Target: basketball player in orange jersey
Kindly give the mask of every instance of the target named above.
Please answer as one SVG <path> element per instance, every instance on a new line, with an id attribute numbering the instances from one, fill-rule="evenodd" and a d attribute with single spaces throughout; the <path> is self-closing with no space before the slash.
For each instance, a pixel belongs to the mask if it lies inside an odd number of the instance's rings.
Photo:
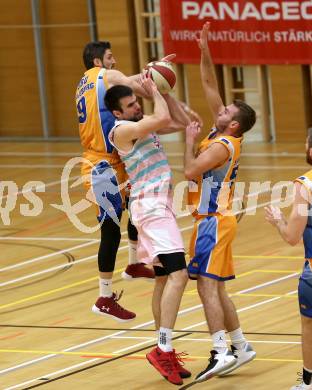
<path id="1" fill-rule="evenodd" d="M 206 22 L 203 27 L 198 42 L 201 53 L 201 62 L 200 66 L 202 83 L 206 98 L 214 118 L 215 126 L 207 137 L 201 142 L 197 151 L 194 150 L 194 144 L 199 132 L 199 126 L 195 121 L 186 128 L 185 162 L 185 174 L 189 182 L 189 203 L 196 220 L 190 246 L 190 262 L 188 266 L 189 278 L 197 280 L 198 292 L 202 302 L 209 330 L 212 336 L 213 346 L 207 368 L 197 375 L 196 381 L 200 382 L 208 379 L 216 375 L 224 375 L 253 359 L 256 354 L 246 340 L 242 332 L 236 310 L 225 289 L 225 281 L 235 278 L 234 274 L 231 245 L 235 235 L 237 222 L 231 211 L 231 206 L 238 167 L 243 133 L 251 129 L 256 119 L 255 111 L 243 101 L 236 100 L 228 106 L 224 106 L 219 91 L 212 61 L 207 42 L 210 23 Z M 228 350 L 225 333 L 226 329 L 231 337 L 232 351 Z"/>
<path id="2" fill-rule="evenodd" d="M 94 313 L 110 317 L 123 322 L 135 318 L 135 313 L 127 310 L 118 304 L 119 297 L 112 291 L 112 278 L 116 260 L 116 256 L 120 241 L 120 221 L 124 205 L 126 176 L 124 167 L 117 153 L 109 142 L 108 137 L 109 132 L 114 125 L 115 120 L 112 114 L 105 108 L 104 99 L 107 89 L 116 84 L 129 85 L 138 96 L 149 97 L 138 82 L 138 75 L 129 77 L 118 71 L 112 69 L 116 63 L 111 50 L 110 42 L 92 42 L 86 45 L 83 54 L 84 63 L 87 70 L 78 85 L 76 93 L 76 104 L 79 123 L 80 140 L 84 149 L 83 157 L 87 160 L 82 166 L 82 175 L 88 178 L 85 184 L 86 188 L 91 190 L 97 204 L 97 217 L 101 225 L 101 240 L 98 255 L 99 281 L 100 295 L 92 309 Z M 154 279 L 154 272 L 143 264 L 137 263 L 136 259 L 137 231 L 129 220 L 128 225 L 129 249 L 129 264 L 122 276 L 126 279 L 145 278 Z M 164 97 L 175 109 L 172 116 L 184 126 L 189 122 L 188 116 L 170 95 Z"/>
<path id="3" fill-rule="evenodd" d="M 295 179 L 295 195 L 291 213 L 288 222 L 281 211 L 278 207 L 270 206 L 265 208 L 266 220 L 276 228 L 283 239 L 290 245 L 296 245 L 303 237 L 303 241 L 305 252 L 305 260 L 302 272 L 299 279 L 298 292 L 299 305 L 301 315 L 303 367 L 301 383 L 292 387 L 291 390 L 312 390 L 312 292 L 312 216 L 311 212 L 312 198 L 312 169 Z M 306 141 L 306 160 L 308 164 L 312 165 L 312 132 L 310 132 Z"/>

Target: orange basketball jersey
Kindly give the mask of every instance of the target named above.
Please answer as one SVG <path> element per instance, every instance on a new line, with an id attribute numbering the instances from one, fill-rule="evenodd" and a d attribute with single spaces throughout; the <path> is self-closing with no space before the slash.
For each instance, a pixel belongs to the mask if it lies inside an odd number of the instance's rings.
<path id="1" fill-rule="evenodd" d="M 205 172 L 196 179 L 189 182 L 188 200 L 194 215 L 206 215 L 218 213 L 222 214 L 231 209 L 233 194 L 234 196 L 234 185 L 239 165 L 239 159 L 241 151 L 241 147 L 242 137 L 237 138 L 232 136 L 217 134 L 217 129 L 212 129 L 209 135 L 201 143 L 198 150 L 198 154 L 208 149 L 214 143 L 220 143 L 228 149 L 229 153 L 228 160 L 221 166 Z"/>
<path id="2" fill-rule="evenodd" d="M 109 87 L 105 68 L 95 67 L 85 72 L 77 87 L 76 94 L 76 105 L 79 122 L 79 131 L 82 145 L 84 149 L 84 156 L 93 160 L 103 159 L 103 157 L 112 164 L 120 162 L 118 154 L 109 141 L 108 135 L 115 122 L 115 118 L 107 109 L 104 103 L 104 99 L 106 92 Z"/>

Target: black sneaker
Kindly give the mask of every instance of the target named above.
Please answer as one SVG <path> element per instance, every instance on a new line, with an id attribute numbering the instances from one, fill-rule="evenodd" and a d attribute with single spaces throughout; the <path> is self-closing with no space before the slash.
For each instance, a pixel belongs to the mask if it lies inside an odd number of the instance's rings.
<path id="1" fill-rule="evenodd" d="M 227 349 L 222 353 L 218 353 L 218 352 L 214 350 L 210 351 L 211 356 L 209 359 L 209 363 L 206 369 L 198 374 L 196 377 L 195 381 L 200 382 L 202 382 L 211 378 L 216 375 L 220 372 L 231 367 L 231 366 L 235 364 L 236 360 L 236 359 L 232 352 Z"/>

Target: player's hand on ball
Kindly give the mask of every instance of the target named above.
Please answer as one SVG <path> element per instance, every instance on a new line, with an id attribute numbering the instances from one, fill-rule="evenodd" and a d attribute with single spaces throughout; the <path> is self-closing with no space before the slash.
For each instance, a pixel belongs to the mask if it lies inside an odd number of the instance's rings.
<path id="1" fill-rule="evenodd" d="M 170 54 L 160 59 L 160 61 L 169 62 L 170 62 L 177 56 L 175 55 L 177 54 L 173 53 L 171 54 Z"/>
<path id="2" fill-rule="evenodd" d="M 198 122 L 201 128 L 203 125 L 203 121 L 199 114 L 191 109 L 187 104 L 183 102 L 179 102 L 179 103 L 184 111 L 189 117 L 191 121 Z"/>
<path id="3" fill-rule="evenodd" d="M 147 93 L 149 97 L 153 98 L 156 93 L 158 93 L 158 90 L 156 85 L 147 72 L 143 73 L 142 73 L 140 77 L 140 84 L 144 89 L 146 93 Z"/>
<path id="4" fill-rule="evenodd" d="M 147 73 L 148 77 L 150 77 L 155 83 L 158 89 L 161 94 L 166 94 L 170 92 L 174 88 L 176 81 L 176 75 L 173 67 L 170 62 L 166 61 L 156 61 L 149 63 L 146 65 L 144 73 Z"/>
<path id="5" fill-rule="evenodd" d="M 195 122 L 191 122 L 186 128 L 186 143 L 188 143 L 193 144 L 200 133 L 201 130 L 200 125 L 198 122 L 194 121 Z"/>

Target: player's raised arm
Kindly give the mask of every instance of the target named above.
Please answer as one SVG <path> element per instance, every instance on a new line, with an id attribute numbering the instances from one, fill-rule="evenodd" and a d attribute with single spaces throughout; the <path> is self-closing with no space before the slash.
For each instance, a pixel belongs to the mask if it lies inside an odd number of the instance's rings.
<path id="1" fill-rule="evenodd" d="M 136 95 L 150 100 L 151 98 L 148 93 L 142 86 L 138 81 L 141 75 L 137 75 L 128 77 L 123 74 L 122 72 L 115 70 L 110 70 L 107 74 L 107 79 L 110 86 L 117 85 L 125 85 L 130 87 Z"/>
<path id="2" fill-rule="evenodd" d="M 218 85 L 210 52 L 208 45 L 208 32 L 210 27 L 210 23 L 206 22 L 201 30 L 200 37 L 197 42 L 201 51 L 201 60 L 200 64 L 201 78 L 202 84 L 205 94 L 207 100 L 215 121 L 218 114 L 224 107 L 219 91 Z"/>
<path id="3" fill-rule="evenodd" d="M 120 124 L 114 131 L 114 143 L 118 146 L 143 137 L 150 133 L 155 132 L 169 125 L 171 119 L 166 101 L 164 99 L 157 89 L 155 83 L 150 78 L 144 77 L 141 84 L 148 96 L 154 101 L 154 111 L 152 115 L 138 117 L 134 120 L 134 116 L 129 115 L 129 119 L 125 116 L 125 112 L 134 109 L 133 112 L 136 113 L 135 106 L 137 104 L 137 115 L 142 111 L 138 103 L 136 97 L 128 87 L 129 92 L 125 93 L 124 97 L 120 98 L 118 88 L 128 88 L 124 86 L 115 86 L 109 89 L 105 98 L 105 101 L 108 108 L 118 120 L 126 120 L 126 122 Z"/>
<path id="4" fill-rule="evenodd" d="M 148 94 L 152 99 L 154 103 L 154 111 L 152 115 L 145 116 L 142 120 L 135 123 L 130 130 L 131 135 L 131 139 L 136 139 L 141 138 L 148 134 L 152 132 L 156 132 L 161 129 L 167 127 L 170 123 L 171 120 L 169 110 L 167 104 L 165 100 L 158 90 L 155 84 L 150 78 L 144 77 L 142 82 L 142 86 Z"/>

